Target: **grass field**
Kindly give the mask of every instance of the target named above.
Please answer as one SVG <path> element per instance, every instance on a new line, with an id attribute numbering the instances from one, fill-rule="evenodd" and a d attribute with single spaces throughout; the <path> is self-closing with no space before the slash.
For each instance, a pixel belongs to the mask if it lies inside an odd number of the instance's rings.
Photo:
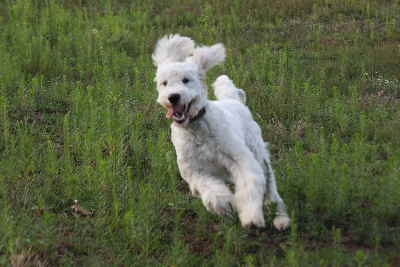
<path id="1" fill-rule="evenodd" d="M 400 0 L 251 0 L 247 1 L 233 0 L 110 1 L 104 0 L 5 0 L 0 3 L 0 266 L 357 266 L 400 266 Z M 169 140 L 169 122 L 164 117 L 164 110 L 157 105 L 151 54 L 157 39 L 168 33 L 187 35 L 204 44 L 224 43 L 227 48 L 227 62 L 212 70 L 208 78 L 209 85 L 219 75 L 225 73 L 247 92 L 249 106 L 271 147 L 279 190 L 285 200 L 293 220 L 291 229 L 280 233 L 271 226 L 272 217 L 267 214 L 268 227 L 262 230 L 241 229 L 238 219 L 221 218 L 207 212 L 199 199 L 193 198 L 178 172 L 173 147 Z"/>

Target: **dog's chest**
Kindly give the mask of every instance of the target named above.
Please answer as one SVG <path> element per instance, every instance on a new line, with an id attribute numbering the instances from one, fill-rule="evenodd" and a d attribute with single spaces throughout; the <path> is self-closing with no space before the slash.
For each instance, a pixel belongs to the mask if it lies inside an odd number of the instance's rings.
<path id="1" fill-rule="evenodd" d="M 209 172 L 214 175 L 225 175 L 226 171 L 222 163 L 223 163 L 221 149 L 221 142 L 219 141 L 217 136 L 213 135 L 211 131 L 207 128 L 200 128 L 193 131 L 183 131 L 179 129 L 172 130 L 172 139 L 177 155 L 178 162 L 190 163 L 202 169 L 202 171 Z M 207 166 L 207 170 L 203 169 Z"/>
<path id="2" fill-rule="evenodd" d="M 218 155 L 219 146 L 215 136 L 207 134 L 198 134 L 184 133 L 180 133 L 177 135 L 172 134 L 172 140 L 176 150 L 177 154 L 185 158 L 190 158 L 194 157 L 198 160 L 204 160 L 208 161 L 211 160 L 215 160 L 217 153 Z"/>

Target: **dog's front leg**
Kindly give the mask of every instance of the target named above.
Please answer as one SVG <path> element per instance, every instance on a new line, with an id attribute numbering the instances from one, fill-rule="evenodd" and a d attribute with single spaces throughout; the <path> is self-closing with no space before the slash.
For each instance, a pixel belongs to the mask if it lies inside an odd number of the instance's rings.
<path id="1" fill-rule="evenodd" d="M 202 200 L 203 204 L 207 209 L 207 210 L 215 213 L 219 215 L 230 215 L 232 212 L 233 194 L 223 181 L 213 177 L 209 176 L 198 176 L 194 185 L 194 190 L 198 192 Z"/>
<path id="2" fill-rule="evenodd" d="M 193 169 L 185 170 L 181 169 L 181 174 L 185 181 L 187 181 L 189 185 L 191 191 L 194 196 L 199 196 L 207 210 L 211 212 L 215 213 L 219 215 L 229 215 L 232 213 L 234 198 L 232 193 L 225 183 L 221 180 L 217 178 L 207 174 L 196 171 L 194 173 Z"/>

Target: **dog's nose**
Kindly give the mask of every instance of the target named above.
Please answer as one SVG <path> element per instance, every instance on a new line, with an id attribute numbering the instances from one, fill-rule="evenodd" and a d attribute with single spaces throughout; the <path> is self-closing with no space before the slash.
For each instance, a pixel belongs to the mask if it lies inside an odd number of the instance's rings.
<path id="1" fill-rule="evenodd" d="M 175 105 L 179 102 L 180 98 L 180 94 L 172 94 L 171 95 L 170 94 L 168 98 L 169 102 L 173 105 Z"/>

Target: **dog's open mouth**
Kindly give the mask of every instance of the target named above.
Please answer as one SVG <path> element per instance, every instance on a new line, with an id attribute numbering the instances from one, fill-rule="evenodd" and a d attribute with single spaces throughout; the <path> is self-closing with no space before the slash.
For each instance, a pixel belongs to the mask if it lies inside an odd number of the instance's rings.
<path id="1" fill-rule="evenodd" d="M 167 118 L 171 118 L 176 122 L 180 124 L 184 123 L 189 117 L 189 111 L 192 104 L 194 100 L 193 100 L 187 105 L 183 104 L 179 104 L 169 107 L 168 106 L 168 111 L 166 115 Z"/>

